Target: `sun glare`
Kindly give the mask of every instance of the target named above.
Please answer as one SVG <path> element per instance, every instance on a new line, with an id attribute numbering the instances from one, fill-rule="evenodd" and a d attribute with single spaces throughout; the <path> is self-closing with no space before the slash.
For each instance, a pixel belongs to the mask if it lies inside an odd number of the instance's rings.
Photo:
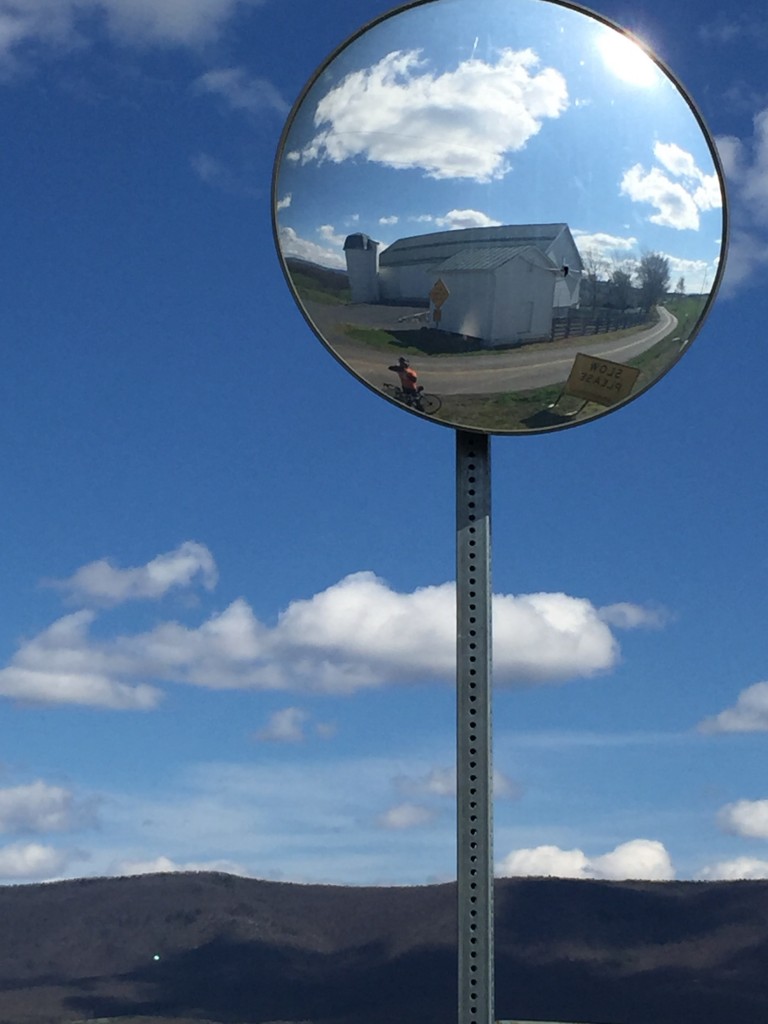
<path id="1" fill-rule="evenodd" d="M 611 72 L 627 83 L 642 87 L 649 87 L 657 81 L 658 67 L 642 48 L 630 38 L 611 29 L 600 37 L 598 45 L 605 64 Z"/>

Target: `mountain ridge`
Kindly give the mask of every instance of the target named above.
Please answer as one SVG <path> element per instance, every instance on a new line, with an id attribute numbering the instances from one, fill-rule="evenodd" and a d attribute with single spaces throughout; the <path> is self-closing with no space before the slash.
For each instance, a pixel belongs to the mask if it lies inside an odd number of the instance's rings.
<path id="1" fill-rule="evenodd" d="M 196 1024 L 445 1024 L 456 1017 L 456 883 L 408 887 L 360 887 L 264 881 L 217 873 L 194 872 L 76 880 L 0 888 L 0 1024 L 47 1024 L 98 1019 Z M 765 1024 L 768 1014 L 768 881 L 718 882 L 610 882 L 591 880 L 513 878 L 495 881 L 497 1018 L 627 1024 Z"/>

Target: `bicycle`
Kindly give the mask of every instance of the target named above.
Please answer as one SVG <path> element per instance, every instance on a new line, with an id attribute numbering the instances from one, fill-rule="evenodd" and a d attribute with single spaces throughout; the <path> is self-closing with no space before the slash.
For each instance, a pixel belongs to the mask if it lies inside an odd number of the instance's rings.
<path id="1" fill-rule="evenodd" d="M 406 391 L 397 385 L 390 382 L 386 382 L 381 385 L 382 391 L 388 396 L 411 408 L 428 415 L 433 415 L 441 408 L 442 402 L 438 396 L 426 392 L 420 386 L 415 393 Z"/>

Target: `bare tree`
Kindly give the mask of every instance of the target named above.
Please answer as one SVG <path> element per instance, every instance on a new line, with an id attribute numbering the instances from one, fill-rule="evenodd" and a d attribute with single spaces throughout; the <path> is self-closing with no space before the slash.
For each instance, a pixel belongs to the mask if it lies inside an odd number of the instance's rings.
<path id="1" fill-rule="evenodd" d="M 593 310 L 599 305 L 600 281 L 606 271 L 606 265 L 604 260 L 600 259 L 593 249 L 582 255 L 583 274 L 582 279 L 582 302 Z"/>

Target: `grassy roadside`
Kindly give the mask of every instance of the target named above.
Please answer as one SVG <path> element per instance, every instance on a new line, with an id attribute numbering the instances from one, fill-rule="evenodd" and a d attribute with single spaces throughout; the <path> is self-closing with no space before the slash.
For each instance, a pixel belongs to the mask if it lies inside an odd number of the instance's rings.
<path id="1" fill-rule="evenodd" d="M 591 345 L 602 343 L 607 339 L 620 340 L 637 333 L 637 327 L 597 334 L 579 336 L 574 335 L 560 341 L 542 341 L 521 345 L 498 346 L 490 348 L 482 347 L 479 339 L 470 339 L 431 329 L 397 331 L 345 323 L 340 326 L 346 338 L 365 345 L 369 348 L 394 355 L 426 355 L 434 357 L 445 355 L 479 356 L 500 355 L 506 352 L 544 350 L 555 354 L 560 346 L 572 345 L 576 340 L 587 353 Z"/>
<path id="2" fill-rule="evenodd" d="M 292 284 L 303 303 L 314 302 L 330 306 L 347 305 L 351 300 L 351 293 L 348 289 L 335 292 L 320 288 L 317 283 L 311 276 L 295 271 L 291 276 Z"/>

